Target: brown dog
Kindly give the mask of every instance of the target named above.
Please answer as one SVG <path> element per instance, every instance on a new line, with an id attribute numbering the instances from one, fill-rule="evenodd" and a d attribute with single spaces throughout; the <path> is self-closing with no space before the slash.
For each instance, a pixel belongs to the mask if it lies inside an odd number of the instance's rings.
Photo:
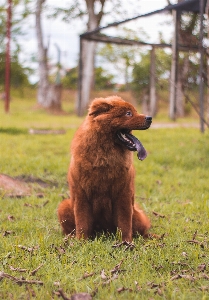
<path id="1" fill-rule="evenodd" d="M 133 106 L 116 96 L 105 98 L 101 98 L 95 99 L 90 106 L 89 113 L 84 122 L 76 133 L 72 143 L 71 153 L 72 155 L 69 169 L 68 178 L 71 194 L 71 198 L 61 202 L 58 208 L 58 216 L 62 229 L 65 234 L 69 234 L 76 231 L 76 238 L 86 238 L 91 237 L 95 231 L 100 231 L 115 232 L 118 228 L 122 234 L 122 240 L 132 242 L 132 235 L 138 233 L 145 236 L 150 226 L 150 222 L 146 215 L 134 205 L 134 179 L 133 156 L 131 151 L 138 151 L 138 157 L 141 161 L 146 158 L 146 152 L 139 140 L 131 134 L 131 130 L 144 130 L 149 128 L 152 122 L 152 118 L 138 113 Z"/>

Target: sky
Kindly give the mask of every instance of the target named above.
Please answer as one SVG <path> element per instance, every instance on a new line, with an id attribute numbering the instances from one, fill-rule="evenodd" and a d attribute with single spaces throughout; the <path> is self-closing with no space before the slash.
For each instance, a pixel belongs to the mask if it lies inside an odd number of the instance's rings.
<path id="1" fill-rule="evenodd" d="M 78 20 L 71 23 L 67 24 L 58 19 L 47 19 L 47 11 L 43 15 L 43 27 L 45 44 L 50 43 L 49 52 L 50 61 L 54 63 L 57 61 L 57 49 L 55 45 L 58 45 L 61 50 L 61 62 L 65 69 L 68 69 L 76 66 L 78 61 L 79 51 L 79 34 L 85 32 L 85 23 Z M 139 28 L 143 29 L 147 33 L 149 37 L 147 41 L 150 42 L 157 42 L 159 37 L 158 31 L 162 31 L 164 37 L 168 42 L 171 37 L 173 29 L 165 22 L 171 18 L 171 16 L 164 14 L 159 14 L 148 18 L 143 18 L 125 24 L 125 26 L 135 30 Z M 37 44 L 35 32 L 35 18 L 31 18 L 26 25 L 26 27 L 28 34 L 21 38 L 20 41 L 24 50 L 21 59 L 28 61 L 32 54 L 36 55 L 37 48 Z M 131 0 L 138 2 L 139 10 L 132 15 L 131 16 L 142 14 L 163 8 L 168 4 L 166 0 Z M 46 4 L 57 6 L 57 0 L 47 0 Z M 105 25 L 112 22 L 112 20 L 109 21 L 107 17 L 104 17 L 101 25 Z M 33 75 L 30 80 L 34 83 L 37 79 L 37 76 Z M 62 6 L 65 6 L 70 0 L 62 0 Z M 128 5 L 127 1 L 123 0 L 123 5 Z M 175 4 L 178 0 L 173 0 L 172 3 Z M 123 20 L 120 18 L 116 21 Z"/>

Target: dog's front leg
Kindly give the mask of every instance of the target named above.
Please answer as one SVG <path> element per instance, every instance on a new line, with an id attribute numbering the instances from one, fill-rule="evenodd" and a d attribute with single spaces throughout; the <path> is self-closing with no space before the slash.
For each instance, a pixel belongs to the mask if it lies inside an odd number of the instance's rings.
<path id="1" fill-rule="evenodd" d="M 80 238 L 86 239 L 92 236 L 93 230 L 93 215 L 92 210 L 89 204 L 85 201 L 81 201 L 77 200 L 75 203 L 75 217 L 76 233 L 76 237 L 80 239 L 82 239 Z"/>
<path id="2" fill-rule="evenodd" d="M 117 207 L 117 226 L 119 231 L 121 231 L 122 235 L 122 241 L 132 242 L 132 217 L 133 213 L 132 211 L 133 209 L 131 204 L 129 205 L 126 203 L 121 202 Z"/>

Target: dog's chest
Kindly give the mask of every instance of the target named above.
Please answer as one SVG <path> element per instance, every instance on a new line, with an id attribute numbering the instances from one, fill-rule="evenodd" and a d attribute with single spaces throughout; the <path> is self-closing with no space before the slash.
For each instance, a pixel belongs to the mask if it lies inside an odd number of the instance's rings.
<path id="1" fill-rule="evenodd" d="M 93 198 L 92 204 L 93 214 L 94 220 L 96 223 L 103 224 L 101 227 L 103 228 L 108 227 L 108 223 L 110 225 L 112 219 L 113 213 L 113 207 L 112 199 L 108 197 L 105 197 L 101 195 L 98 196 L 100 197 Z"/>

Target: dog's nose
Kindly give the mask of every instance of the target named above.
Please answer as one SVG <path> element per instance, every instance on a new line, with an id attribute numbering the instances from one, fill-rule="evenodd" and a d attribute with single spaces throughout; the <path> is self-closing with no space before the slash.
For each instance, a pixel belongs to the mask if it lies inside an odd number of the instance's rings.
<path id="1" fill-rule="evenodd" d="M 152 122 L 152 117 L 148 116 L 145 117 L 146 121 L 151 122 Z"/>

